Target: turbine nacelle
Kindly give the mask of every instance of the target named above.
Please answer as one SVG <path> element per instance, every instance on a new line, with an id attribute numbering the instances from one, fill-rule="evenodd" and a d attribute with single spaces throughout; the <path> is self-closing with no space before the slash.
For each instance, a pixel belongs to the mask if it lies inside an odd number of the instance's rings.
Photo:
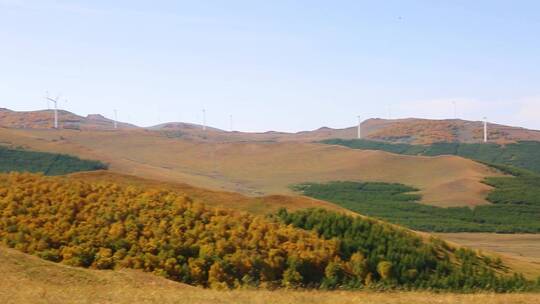
<path id="1" fill-rule="evenodd" d="M 47 101 L 47 107 L 49 110 L 49 102 L 53 102 L 54 104 L 54 128 L 57 129 L 58 129 L 58 104 L 60 100 L 61 96 L 61 94 L 58 94 L 56 98 L 53 98 L 49 96 L 49 92 L 47 90 L 46 93 L 45 98 Z M 67 102 L 67 99 L 64 99 L 64 102 Z"/>

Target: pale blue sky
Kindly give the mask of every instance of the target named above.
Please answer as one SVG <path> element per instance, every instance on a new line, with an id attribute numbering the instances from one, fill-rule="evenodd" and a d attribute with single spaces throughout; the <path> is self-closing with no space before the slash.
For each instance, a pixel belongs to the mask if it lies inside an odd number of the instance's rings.
<path id="1" fill-rule="evenodd" d="M 451 118 L 453 114 L 452 100 L 457 102 L 458 116 L 468 119 L 480 119 L 485 115 L 495 122 L 540 129 L 540 1 L 291 1 L 132 1 L 94 1 L 0 0 L 0 106 L 18 110 L 34 110 L 46 107 L 44 92 L 61 93 L 69 102 L 61 106 L 78 114 L 101 113 L 111 117 L 114 108 L 119 109 L 119 119 L 146 126 L 168 121 L 201 122 L 201 108 L 207 108 L 208 124 L 227 129 L 230 114 L 234 117 L 235 129 L 250 131 L 274 130 L 295 131 L 317 128 L 321 126 L 342 127 L 353 125 L 358 114 L 364 117 L 406 117 Z"/>

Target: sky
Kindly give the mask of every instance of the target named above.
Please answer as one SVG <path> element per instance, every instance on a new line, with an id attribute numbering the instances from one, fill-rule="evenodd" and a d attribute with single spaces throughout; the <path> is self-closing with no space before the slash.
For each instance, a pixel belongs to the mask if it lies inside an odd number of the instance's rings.
<path id="1" fill-rule="evenodd" d="M 229 130 L 231 114 L 234 129 L 244 131 L 293 131 L 310 130 L 325 126 L 339 128 L 353 126 L 358 119 L 419 117 L 440 119 L 456 117 L 479 121 L 485 116 L 492 122 L 540 129 L 540 1 L 438 1 L 353 1 L 285 0 L 111 1 L 0 0 L 0 106 L 16 110 L 36 110 L 46 108 L 45 92 L 61 97 L 60 107 L 81 115 L 97 113 L 110 117 L 118 109 L 118 119 L 144 126 L 173 121 L 201 123 L 205 108 L 207 124 Z"/>

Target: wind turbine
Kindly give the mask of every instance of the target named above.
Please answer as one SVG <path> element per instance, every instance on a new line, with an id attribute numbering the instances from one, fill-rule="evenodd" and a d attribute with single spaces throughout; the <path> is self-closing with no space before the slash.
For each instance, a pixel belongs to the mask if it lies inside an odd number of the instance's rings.
<path id="1" fill-rule="evenodd" d="M 114 109 L 114 129 L 117 129 L 118 125 L 117 124 L 118 119 L 117 121 L 117 111 L 118 110 Z"/>
<path id="2" fill-rule="evenodd" d="M 46 100 L 48 101 L 52 101 L 54 104 L 54 128 L 57 129 L 58 129 L 58 103 L 60 99 L 60 95 L 58 95 L 55 99 L 50 97 L 48 91 L 46 93 Z"/>
<path id="3" fill-rule="evenodd" d="M 233 132 L 233 116 L 232 114 L 229 116 L 230 120 L 230 132 Z"/>
<path id="4" fill-rule="evenodd" d="M 482 118 L 484 119 L 484 143 L 487 143 L 488 139 L 488 126 L 487 117 Z"/>
<path id="5" fill-rule="evenodd" d="M 357 136 L 358 139 L 361 139 L 362 138 L 361 127 L 361 116 L 357 116 L 358 118 Z"/>
<path id="6" fill-rule="evenodd" d="M 203 131 L 206 131 L 206 110 L 204 109 L 202 109 L 203 117 Z"/>

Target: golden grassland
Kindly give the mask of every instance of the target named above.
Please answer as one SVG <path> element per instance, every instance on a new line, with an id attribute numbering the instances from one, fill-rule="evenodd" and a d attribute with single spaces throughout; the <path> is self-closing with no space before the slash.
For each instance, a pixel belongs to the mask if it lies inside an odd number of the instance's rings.
<path id="1" fill-rule="evenodd" d="M 532 278 L 540 276 L 540 234 L 506 234 L 484 233 L 436 233 L 435 235 L 445 240 L 464 246 L 488 252 L 495 252 L 503 256 L 506 264 L 512 268 L 517 269 L 525 275 Z"/>
<path id="2" fill-rule="evenodd" d="M 424 304 L 470 303 L 475 304 L 531 304 L 540 303 L 540 294 L 453 294 L 447 293 L 437 294 L 425 292 L 394 292 L 386 293 L 364 292 L 327 291 L 253 290 L 219 291 L 198 288 L 178 283 L 147 273 L 127 269 L 110 271 L 76 268 L 46 261 L 0 246 L 0 303 L 45 303 L 172 303 L 193 304 L 212 303 L 229 304 L 236 303 L 301 304 L 305 303 L 314 304 L 369 304 Z"/>
<path id="3" fill-rule="evenodd" d="M 158 181 L 125 174 L 116 173 L 108 171 L 93 171 L 70 174 L 68 178 L 81 180 L 89 182 L 112 182 L 122 185 L 131 185 L 142 187 L 156 188 L 170 190 L 179 193 L 183 193 L 196 201 L 210 206 L 234 209 L 260 215 L 264 215 L 278 211 L 281 207 L 292 211 L 309 208 L 322 208 L 349 214 L 357 214 L 329 202 L 310 198 L 305 196 L 291 195 L 270 195 L 257 197 L 249 196 L 234 192 L 227 191 L 213 190 L 192 186 L 185 183 L 181 183 Z"/>
<path id="4" fill-rule="evenodd" d="M 484 177 L 500 175 L 496 171 L 478 163 L 455 156 L 425 157 L 397 155 L 379 151 L 364 151 L 335 146 L 302 142 L 206 142 L 170 138 L 158 132 L 146 131 L 121 131 L 21 130 L 0 128 L 0 143 L 15 146 L 21 146 L 31 149 L 72 154 L 83 158 L 96 159 L 109 163 L 111 171 L 162 181 L 185 182 L 202 187 L 239 192 L 255 196 L 270 194 L 291 194 L 290 185 L 305 182 L 322 182 L 336 180 L 352 180 L 398 182 L 420 188 L 424 203 L 440 206 L 476 205 L 486 204 L 485 196 L 492 188 L 482 183 Z"/>

